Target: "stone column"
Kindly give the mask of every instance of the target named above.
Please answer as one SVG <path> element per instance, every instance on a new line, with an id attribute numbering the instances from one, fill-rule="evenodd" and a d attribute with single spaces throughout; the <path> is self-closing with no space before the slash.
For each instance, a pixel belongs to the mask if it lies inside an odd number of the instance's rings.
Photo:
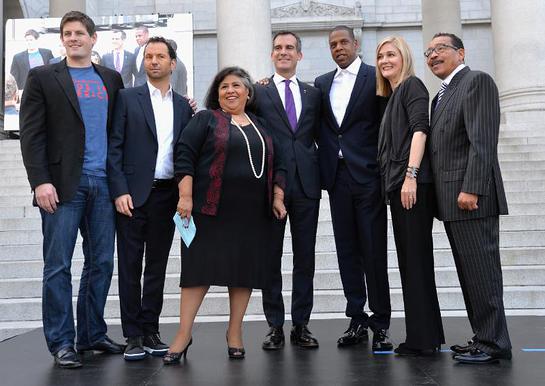
<path id="1" fill-rule="evenodd" d="M 49 0 L 49 17 L 62 17 L 66 12 L 70 11 L 75 10 L 83 12 L 86 12 L 86 0 Z"/>
<path id="2" fill-rule="evenodd" d="M 495 71 L 496 79 L 500 94 L 500 101 L 502 112 L 533 111 L 541 110 L 542 115 L 545 109 L 545 39 L 545 26 L 543 22 L 545 18 L 545 0 L 523 0 L 515 3 L 509 0 L 493 0 L 491 4 L 492 28 L 494 44 Z"/>
<path id="3" fill-rule="evenodd" d="M 422 52 L 412 53 L 416 56 L 416 60 L 425 60 L 422 53 L 426 48 L 428 44 L 432 39 L 434 34 L 440 32 L 446 32 L 453 33 L 462 38 L 462 32 L 460 10 L 460 1 L 446 0 L 422 0 L 422 25 L 423 47 Z M 430 101 L 440 88 L 440 81 L 427 67 L 425 71 L 424 82 L 430 93 Z"/>
<path id="4" fill-rule="evenodd" d="M 271 48 L 271 36 L 270 0 L 222 0 L 216 2 L 218 58 L 218 68 L 222 68 L 230 65 L 237 65 L 248 71 L 253 78 L 257 80 L 270 75 L 272 70 L 270 58 Z"/>

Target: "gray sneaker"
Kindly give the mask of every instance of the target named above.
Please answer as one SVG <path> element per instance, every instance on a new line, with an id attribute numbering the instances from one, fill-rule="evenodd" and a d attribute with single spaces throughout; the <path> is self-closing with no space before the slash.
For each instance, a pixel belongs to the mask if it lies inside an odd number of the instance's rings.
<path id="1" fill-rule="evenodd" d="M 127 338 L 127 345 L 124 352 L 124 359 L 128 361 L 135 361 L 144 359 L 148 355 L 146 351 L 144 350 L 143 345 L 143 336 L 137 336 L 135 337 L 131 337 Z"/>
<path id="2" fill-rule="evenodd" d="M 169 346 L 164 343 L 161 340 L 159 333 L 144 336 L 143 344 L 143 348 L 145 351 L 153 356 L 164 356 L 168 352 Z"/>

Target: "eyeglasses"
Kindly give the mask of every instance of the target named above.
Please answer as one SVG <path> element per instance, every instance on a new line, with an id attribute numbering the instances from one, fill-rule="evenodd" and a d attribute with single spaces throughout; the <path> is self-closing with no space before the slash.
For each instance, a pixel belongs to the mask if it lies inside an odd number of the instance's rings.
<path id="1" fill-rule="evenodd" d="M 431 47 L 424 51 L 424 56 L 427 58 L 432 55 L 433 52 L 437 53 L 438 55 L 443 53 L 449 48 L 451 48 L 455 50 L 459 50 L 461 48 L 452 45 L 444 44 L 438 44 L 438 45 L 432 48 Z"/>

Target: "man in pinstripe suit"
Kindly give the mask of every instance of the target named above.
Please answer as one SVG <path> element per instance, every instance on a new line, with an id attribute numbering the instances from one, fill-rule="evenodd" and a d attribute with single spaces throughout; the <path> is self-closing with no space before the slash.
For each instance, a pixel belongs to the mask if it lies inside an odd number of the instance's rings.
<path id="1" fill-rule="evenodd" d="M 461 39 L 452 34 L 440 33 L 434 36 L 425 53 L 430 70 L 443 81 L 440 91 L 432 103 L 431 122 L 432 134 L 429 142 L 438 204 L 438 218 L 443 221 L 453 254 L 463 295 L 474 336 L 467 346 L 457 345 L 451 347 L 455 361 L 466 363 L 491 363 L 511 358 L 511 345 L 507 328 L 503 302 L 503 288 L 499 249 L 499 215 L 507 213 L 507 204 L 497 154 L 497 148 L 500 118 L 498 90 L 492 78 L 486 73 L 471 70 L 464 65 L 464 48 Z"/>

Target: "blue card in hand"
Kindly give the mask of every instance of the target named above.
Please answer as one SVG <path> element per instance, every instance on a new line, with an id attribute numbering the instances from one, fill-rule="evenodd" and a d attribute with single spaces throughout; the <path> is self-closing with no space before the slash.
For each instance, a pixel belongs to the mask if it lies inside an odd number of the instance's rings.
<path id="1" fill-rule="evenodd" d="M 183 220 L 178 213 L 175 213 L 173 219 L 174 222 L 186 246 L 189 247 L 195 236 L 196 232 L 196 227 L 193 220 L 192 216 L 189 221 L 184 216 Z"/>

